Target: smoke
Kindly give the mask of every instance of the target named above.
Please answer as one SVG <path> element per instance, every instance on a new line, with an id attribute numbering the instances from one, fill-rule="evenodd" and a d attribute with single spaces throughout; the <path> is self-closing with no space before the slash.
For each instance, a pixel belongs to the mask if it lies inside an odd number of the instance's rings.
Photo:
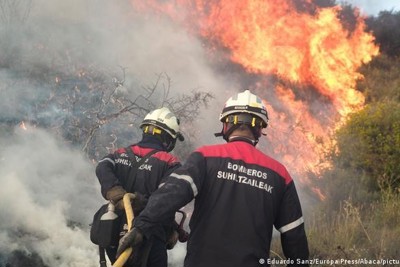
<path id="1" fill-rule="evenodd" d="M 266 78 L 254 77 L 245 73 L 243 69 L 234 65 L 218 66 L 218 60 L 211 61 L 201 39 L 189 33 L 186 28 L 163 16 L 155 16 L 135 11 L 129 1 L 85 0 L 61 1 L 33 0 L 19 2 L 27 5 L 17 7 L 9 13 L 8 19 L 3 17 L 0 26 L 0 122 L 14 125 L 24 120 L 34 121 L 40 118 L 53 125 L 64 120 L 67 110 L 46 103 L 52 96 L 55 82 L 59 74 L 80 74 L 81 70 L 89 67 L 104 72 L 121 74 L 121 69 L 125 70 L 125 91 L 133 96 L 137 95 L 142 87 L 154 83 L 160 73 L 166 73 L 171 79 L 171 95 L 175 95 L 197 89 L 212 92 L 216 99 L 202 112 L 200 118 L 192 126 L 198 134 L 197 145 L 221 142 L 212 135 L 222 129 L 218 119 L 219 113 L 228 97 L 250 85 L 256 88 Z M 38 255 L 47 266 L 97 266 L 98 258 L 96 247 L 89 241 L 88 226 L 93 214 L 102 202 L 98 182 L 94 175 L 93 164 L 87 161 L 79 150 L 75 150 L 48 129 L 29 127 L 27 131 L 2 131 L 0 138 L 0 181 L 3 185 L 0 189 L 0 255 L 6 258 L 14 251 L 22 251 L 28 254 Z M 170 253 L 170 262 L 179 265 L 183 260 L 186 245 L 180 244 Z M 39 114 L 35 113 L 39 105 L 48 107 Z M 72 89 L 65 87 L 59 90 Z"/>
<path id="2" fill-rule="evenodd" d="M 52 97 L 55 82 L 59 74 L 78 74 L 82 68 L 92 67 L 104 72 L 116 72 L 125 69 L 125 87 L 129 94 L 137 95 L 141 87 L 154 83 L 159 73 L 166 73 L 171 79 L 171 95 L 175 95 L 197 89 L 214 92 L 217 99 L 216 107 L 206 111 L 195 127 L 202 133 L 197 143 L 205 143 L 214 139 L 213 133 L 219 130 L 218 115 L 222 104 L 227 98 L 218 92 L 228 84 L 225 77 L 218 77 L 208 64 L 201 41 L 191 36 L 183 29 L 165 18 L 152 18 L 133 12 L 130 1 L 83 0 L 61 1 L 32 0 L 22 1 L 8 12 L 8 17 L 2 17 L 0 29 L 0 115 L 1 130 L 0 170 L 0 265 L 12 262 L 15 257 L 25 255 L 34 263 L 38 257 L 44 266 L 98 266 L 97 248 L 89 240 L 89 224 L 96 209 L 103 203 L 93 164 L 84 158 L 81 151 L 73 148 L 50 129 L 40 129 L 29 125 L 26 131 L 18 128 L 14 131 L 11 127 L 22 121 L 34 122 L 39 119 L 56 128 L 64 121 L 67 111 L 48 102 Z M 176 265 L 183 261 L 184 245 L 180 244 L 169 256 Z M 25 266 L 22 260 L 12 266 Z M 37 114 L 38 106 L 45 107 Z M 229 90 L 239 90 L 231 86 Z M 62 90 L 71 89 L 66 86 Z"/>
<path id="3" fill-rule="evenodd" d="M 217 120 L 221 107 L 226 99 L 225 90 L 233 92 L 243 89 L 238 85 L 234 85 L 229 77 L 216 74 L 209 62 L 202 41 L 188 33 L 186 29 L 164 17 L 149 16 L 136 12 L 129 1 L 112 2 L 104 0 L 97 1 L 91 0 L 55 1 L 33 0 L 29 13 L 25 11 L 26 7 L 20 9 L 29 14 L 25 20 L 6 23 L 0 26 L 2 35 L 0 46 L 1 51 L 0 64 L 4 67 L 0 71 L 0 76 L 8 78 L 1 86 L 0 94 L 10 101 L 1 104 L 0 109 L 13 117 L 27 119 L 33 106 L 51 95 L 50 90 L 59 74 L 78 75 L 81 70 L 88 67 L 122 76 L 122 68 L 125 72 L 125 87 L 131 96 L 138 95 L 144 86 L 153 84 L 160 73 L 166 73 L 171 79 L 171 96 L 189 92 L 195 89 L 211 92 L 216 96 L 217 101 L 210 104 L 217 107 L 207 111 L 197 123 L 198 129 L 210 129 L 210 120 L 216 123 L 212 126 L 218 129 L 219 125 Z M 49 114 L 40 114 L 50 120 L 58 119 L 63 116 L 62 111 L 49 108 Z M 215 129 L 211 129 L 199 136 L 199 144 L 213 139 Z M 17 10 L 12 13 L 22 12 Z"/>
<path id="4" fill-rule="evenodd" d="M 101 200 L 98 185 L 94 174 L 94 166 L 82 156 L 80 151 L 76 151 L 60 140 L 43 130 L 28 126 L 26 131 L 18 127 L 12 136 L 2 136 L 1 141 L 2 146 L 0 154 L 0 199 L 0 248 L 1 254 L 9 254 L 14 251 L 20 251 L 39 254 L 46 266 L 96 266 L 97 253 L 90 241 L 88 235 L 89 224 L 92 216 Z"/>
<path id="5" fill-rule="evenodd" d="M 182 243 L 178 242 L 174 248 L 173 249 L 173 250 L 168 251 L 168 257 L 169 263 L 171 267 L 178 267 L 183 266 L 183 262 L 186 254 L 186 243 Z"/>

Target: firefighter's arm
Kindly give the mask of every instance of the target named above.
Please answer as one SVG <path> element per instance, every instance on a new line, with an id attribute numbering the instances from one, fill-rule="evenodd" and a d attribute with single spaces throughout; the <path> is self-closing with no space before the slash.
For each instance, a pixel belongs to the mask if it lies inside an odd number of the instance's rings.
<path id="1" fill-rule="evenodd" d="M 149 201 L 146 207 L 139 216 L 135 220 L 134 225 L 140 229 L 146 235 L 151 234 L 151 230 L 154 226 L 163 222 L 174 216 L 175 212 L 188 203 L 199 193 L 205 173 L 205 165 L 203 156 L 199 153 L 193 152 L 188 158 L 185 164 L 173 172 L 162 186 L 150 196 Z"/>
<path id="2" fill-rule="evenodd" d="M 132 230 L 128 232 L 120 242 L 118 248 L 117 257 L 124 251 L 130 247 L 133 247 L 141 242 L 145 238 L 150 238 L 153 233 L 152 231 L 154 226 L 160 224 L 173 214 L 181 207 L 188 203 L 193 197 L 193 196 L 188 187 L 183 182 L 170 181 L 172 182 L 167 181 L 164 185 L 152 194 L 144 210 L 140 214 L 139 216 L 134 219 Z"/>
<path id="3" fill-rule="evenodd" d="M 280 207 L 277 220 L 275 224 L 276 227 L 281 234 L 281 243 L 284 254 L 287 259 L 293 259 L 297 266 L 297 261 L 301 262 L 304 260 L 308 260 L 309 256 L 308 244 L 304 226 L 304 221 L 300 203 L 293 180 L 287 186 Z"/>
<path id="4" fill-rule="evenodd" d="M 118 186 L 122 188 L 122 186 L 115 174 L 115 155 L 113 154 L 109 154 L 98 162 L 95 172 L 101 186 L 101 192 L 104 198 L 108 200 L 110 196 L 107 197 L 107 193 L 114 187 L 118 187 Z M 114 193 L 117 193 L 118 188 L 116 188 Z M 124 194 L 122 194 L 121 199 L 123 195 Z"/>
<path id="5" fill-rule="evenodd" d="M 308 266 L 308 263 L 306 263 L 309 257 L 308 243 L 304 227 L 304 222 L 302 224 L 288 231 L 281 234 L 281 242 L 283 251 L 286 258 L 294 260 L 295 266 Z"/>

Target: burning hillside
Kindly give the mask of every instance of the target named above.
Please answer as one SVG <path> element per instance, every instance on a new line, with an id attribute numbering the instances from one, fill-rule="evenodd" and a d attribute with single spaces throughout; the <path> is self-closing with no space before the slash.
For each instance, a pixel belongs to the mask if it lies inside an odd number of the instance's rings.
<path id="1" fill-rule="evenodd" d="M 241 78 L 248 79 L 248 75 L 255 75 L 252 82 L 247 85 L 264 98 L 269 108 L 271 129 L 267 129 L 268 139 L 275 147 L 274 152 L 282 157 L 291 170 L 301 174 L 307 171 L 317 172 L 324 164 L 322 157 L 331 144 L 330 134 L 349 113 L 362 107 L 364 102 L 363 95 L 355 89 L 356 83 L 363 76 L 356 71 L 361 65 L 369 62 L 379 51 L 371 34 L 365 31 L 365 24 L 362 17 L 355 13 L 355 25 L 351 30 L 347 29 L 341 19 L 341 8 L 337 6 L 322 8 L 310 1 L 297 1 L 225 0 L 213 1 L 191 0 L 159 1 L 140 1 L 132 0 L 132 6 L 137 10 L 166 15 L 185 26 L 192 33 L 202 38 L 214 62 L 223 61 L 227 64 L 239 64 L 242 68 Z"/>
<path id="2" fill-rule="evenodd" d="M 311 1 L 216 0 L 212 1 L 196 0 L 131 0 L 127 1 L 87 0 L 55 1 L 38 0 L 30 7 L 30 1 L 19 2 L 0 18 L 0 76 L 1 112 L 0 161 L 2 182 L 0 232 L 0 263 L 27 266 L 23 261 L 14 262 L 26 255 L 34 266 L 97 266 L 97 250 L 89 240 L 87 230 L 92 214 L 101 200 L 92 164 L 82 159 L 81 150 L 71 149 L 71 144 L 89 152 L 90 145 L 108 144 L 114 148 L 136 138 L 132 127 L 150 106 L 164 104 L 169 100 L 180 110 L 189 107 L 188 114 L 195 115 L 199 110 L 210 115 L 203 120 L 190 117 L 188 129 L 200 134 L 201 142 L 220 142 L 212 134 L 221 130 L 217 119 L 223 103 L 233 93 L 247 88 L 263 97 L 268 107 L 270 122 L 266 137 L 260 143 L 261 149 L 282 160 L 296 179 L 308 184 L 303 172 L 312 170 L 315 174 L 324 163 L 322 156 L 331 143 L 330 134 L 350 112 L 363 106 L 364 98 L 355 88 L 356 81 L 362 78 L 357 69 L 378 53 L 371 34 L 365 32 L 363 19 L 355 13 L 354 27 L 345 27 L 339 7 L 320 8 Z M 204 109 L 183 98 L 164 99 L 166 91 L 143 98 L 142 87 L 159 81 L 155 73 L 166 73 L 173 94 L 187 94 L 192 87 L 215 92 L 217 103 Z M 126 111 L 126 107 L 132 107 L 128 115 L 109 123 L 115 116 Z M 9 127 L 22 123 L 15 134 Z M 112 138 L 111 133 L 118 135 L 119 140 Z M 70 225 L 71 220 L 81 225 Z M 199 100 L 198 94 L 193 94 L 194 99 Z M 29 129 L 31 123 L 38 127 Z M 159 82 L 161 88 L 167 83 Z"/>

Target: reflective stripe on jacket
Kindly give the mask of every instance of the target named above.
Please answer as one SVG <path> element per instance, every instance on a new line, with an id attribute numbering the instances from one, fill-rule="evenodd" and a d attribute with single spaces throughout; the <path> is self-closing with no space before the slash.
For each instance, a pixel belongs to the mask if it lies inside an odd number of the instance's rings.
<path id="1" fill-rule="evenodd" d="M 169 176 L 166 183 L 157 191 L 153 194 L 148 206 L 136 220 L 135 225 L 146 233 L 151 231 L 153 225 L 189 202 L 195 197 L 194 210 L 190 222 L 191 232 L 187 247 L 187 255 L 185 259 L 185 267 L 250 267 L 267 266 L 273 227 L 281 231 L 283 249 L 286 257 L 302 259 L 308 259 L 308 247 L 304 227 L 301 207 L 293 180 L 283 165 L 263 153 L 247 142 L 237 141 L 224 144 L 201 147 L 190 155 L 184 165 Z"/>
<path id="2" fill-rule="evenodd" d="M 164 151 L 159 151 L 154 154 L 137 168 L 137 173 L 135 179 L 133 191 L 138 192 L 148 197 L 156 190 L 164 178 L 180 165 L 176 157 Z M 96 168 L 96 174 L 100 182 L 102 194 L 104 198 L 109 189 L 114 186 L 119 185 L 123 186 L 128 191 L 130 190 L 125 187 L 131 166 L 131 163 L 125 150 L 125 148 L 121 148 L 101 159 Z M 130 147 L 135 155 L 137 162 L 144 156 L 154 149 L 135 145 L 130 146 Z"/>

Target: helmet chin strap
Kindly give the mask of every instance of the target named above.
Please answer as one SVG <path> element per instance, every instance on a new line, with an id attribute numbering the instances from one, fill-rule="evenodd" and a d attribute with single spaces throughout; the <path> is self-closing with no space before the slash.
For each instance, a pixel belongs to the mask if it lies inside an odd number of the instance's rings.
<path id="1" fill-rule="evenodd" d="M 143 133 L 146 134 L 154 136 L 159 140 L 160 140 L 163 147 L 167 152 L 171 152 L 175 147 L 176 143 L 176 139 L 171 136 L 170 134 L 165 131 L 151 125 L 149 126 L 144 126 L 143 129 Z"/>
<path id="2" fill-rule="evenodd" d="M 171 152 L 174 148 L 176 144 L 176 139 L 175 139 L 166 132 L 164 131 L 163 130 L 160 136 L 163 146 L 167 152 Z"/>
<path id="3" fill-rule="evenodd" d="M 163 142 L 163 144 L 167 152 L 171 152 L 174 148 L 176 143 L 176 139 L 171 139 L 173 140 L 168 140 L 165 142 Z"/>
<path id="4" fill-rule="evenodd" d="M 258 139 L 254 140 L 254 139 L 248 137 L 242 136 L 231 135 L 230 137 L 229 135 L 228 142 L 237 141 L 244 141 L 250 143 L 254 146 L 256 146 L 259 141 Z"/>
<path id="5" fill-rule="evenodd" d="M 250 143 L 254 146 L 256 146 L 259 141 L 259 137 L 261 136 L 261 132 L 260 128 L 256 127 L 253 127 L 249 126 L 254 138 L 252 138 L 245 136 L 240 136 L 236 135 L 232 136 L 231 135 L 235 130 L 239 128 L 242 124 L 234 124 L 229 127 L 229 123 L 223 123 L 223 128 L 220 133 L 213 134 L 217 137 L 222 136 L 225 141 L 229 142 L 239 140 L 241 140 L 246 141 Z"/>

